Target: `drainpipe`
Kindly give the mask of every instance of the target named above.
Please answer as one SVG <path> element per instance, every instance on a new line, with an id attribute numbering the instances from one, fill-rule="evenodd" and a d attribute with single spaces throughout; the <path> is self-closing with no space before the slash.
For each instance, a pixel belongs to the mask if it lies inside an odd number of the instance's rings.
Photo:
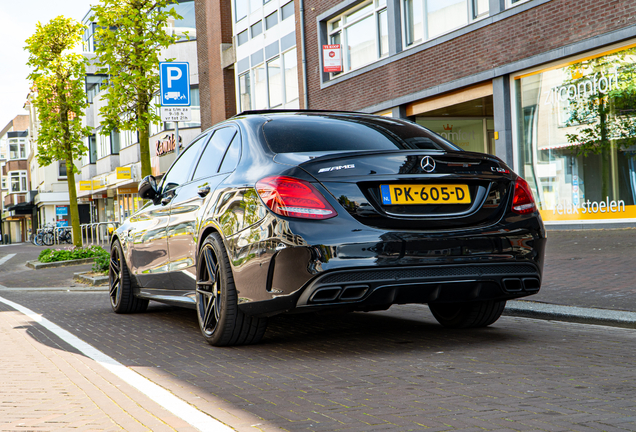
<path id="1" fill-rule="evenodd" d="M 301 50 L 302 70 L 303 84 L 304 106 L 303 104 L 304 109 L 308 109 L 308 100 L 307 87 L 308 89 L 307 78 L 306 53 L 305 46 L 305 33 L 304 10 L 304 0 L 299 0 L 300 22 Z"/>

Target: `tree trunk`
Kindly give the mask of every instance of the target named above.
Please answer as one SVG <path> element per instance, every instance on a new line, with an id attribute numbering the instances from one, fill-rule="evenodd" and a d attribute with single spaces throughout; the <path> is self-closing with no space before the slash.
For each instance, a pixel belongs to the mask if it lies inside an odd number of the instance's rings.
<path id="1" fill-rule="evenodd" d="M 72 233 L 73 245 L 77 247 L 82 247 L 82 238 L 80 226 L 78 206 L 73 160 L 66 159 L 67 175 L 67 183 L 69 192 L 70 214 Z"/>
<path id="2" fill-rule="evenodd" d="M 141 166 L 141 177 L 143 178 L 147 176 L 152 174 L 151 160 L 150 156 L 149 145 L 149 126 L 150 125 L 146 124 L 138 130 L 139 138 L 139 146 Z M 142 118 L 143 113 L 139 111 L 143 109 L 139 103 L 138 113 L 137 114 L 138 118 Z"/>

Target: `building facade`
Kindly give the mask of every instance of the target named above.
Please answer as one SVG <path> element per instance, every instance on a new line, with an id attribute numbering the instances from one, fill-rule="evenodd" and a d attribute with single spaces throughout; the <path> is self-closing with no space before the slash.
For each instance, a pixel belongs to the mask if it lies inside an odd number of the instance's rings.
<path id="1" fill-rule="evenodd" d="M 217 82 L 202 101 L 203 124 L 221 121 L 220 115 L 206 119 L 206 105 L 214 106 L 220 94 L 234 90 L 234 106 L 224 117 L 248 109 L 300 107 L 314 109 L 360 111 L 409 119 L 435 131 L 466 150 L 495 154 L 529 181 L 546 225 L 556 227 L 596 227 L 636 225 L 636 81 L 636 2 L 624 0 L 296 0 L 292 3 L 257 0 L 232 0 L 229 10 L 214 16 L 221 30 L 231 28 L 231 38 L 209 32 L 204 43 L 215 48 L 232 42 L 233 63 L 204 65 L 207 74 L 213 75 L 213 65 L 233 72 L 231 79 Z M 286 87 L 293 72 L 283 54 L 286 46 L 285 6 L 294 4 L 296 69 L 299 98 L 291 104 L 284 89 L 282 103 L 276 91 L 270 95 L 271 88 Z M 268 33 L 267 19 L 276 8 L 280 31 Z M 211 0 L 197 0 L 198 16 L 210 19 L 200 11 L 213 8 Z M 213 28 L 211 21 L 200 22 L 199 27 Z M 280 68 L 282 80 L 276 81 L 276 69 Z"/>
<path id="2" fill-rule="evenodd" d="M 26 241 L 33 226 L 33 198 L 35 194 L 31 192 L 28 159 L 31 146 L 29 140 L 29 115 L 18 115 L 5 126 L 0 132 L 0 165 L 2 165 L 1 177 L 2 205 L 1 220 L 3 241 L 12 243 Z"/>
<path id="3" fill-rule="evenodd" d="M 109 76 L 99 74 L 95 65 L 87 67 L 86 86 L 87 99 L 89 103 L 84 120 L 85 124 L 93 128 L 94 133 L 85 139 L 85 144 L 89 150 L 80 162 L 81 174 L 77 178 L 77 190 L 79 202 L 88 206 L 89 222 L 103 222 L 118 223 L 139 209 L 142 203 L 137 196 L 137 188 L 141 175 L 141 163 L 138 137 L 136 132 L 126 131 L 102 133 L 100 109 L 106 102 L 102 93 Z M 193 0 L 183 0 L 172 6 L 183 19 L 169 21 L 168 30 L 179 37 L 179 41 L 163 51 L 160 58 L 190 63 L 190 92 L 192 118 L 190 122 L 180 122 L 179 127 L 179 136 L 180 148 L 188 145 L 201 131 L 201 124 L 198 63 L 197 58 L 197 30 L 195 22 L 195 9 Z M 150 155 L 153 175 L 160 176 L 166 172 L 175 158 L 175 124 L 166 122 L 151 125 L 150 136 Z M 87 27 L 83 39 L 83 52 L 89 59 L 94 58 L 94 33 L 96 28 L 89 11 L 83 22 Z M 154 104 L 159 105 L 158 94 Z"/>

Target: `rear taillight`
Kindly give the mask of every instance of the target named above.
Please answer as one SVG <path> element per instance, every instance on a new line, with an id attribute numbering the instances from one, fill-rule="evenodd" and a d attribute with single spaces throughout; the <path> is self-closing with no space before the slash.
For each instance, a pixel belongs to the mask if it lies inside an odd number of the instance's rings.
<path id="1" fill-rule="evenodd" d="M 512 211 L 519 214 L 525 214 L 534 212 L 536 209 L 535 201 L 534 201 L 532 193 L 528 184 L 522 177 L 518 177 L 515 183 L 514 194 L 512 206 Z"/>
<path id="2" fill-rule="evenodd" d="M 284 176 L 273 176 L 264 178 L 256 183 L 256 189 L 261 198 L 270 210 L 279 215 L 299 218 L 314 219 L 326 219 L 334 217 L 338 214 L 316 188 L 309 183 L 303 180 Z"/>

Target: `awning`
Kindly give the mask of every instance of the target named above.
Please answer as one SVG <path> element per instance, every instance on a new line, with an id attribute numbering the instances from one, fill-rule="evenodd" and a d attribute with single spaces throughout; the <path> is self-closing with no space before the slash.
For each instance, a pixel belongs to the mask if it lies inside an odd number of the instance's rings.
<path id="1" fill-rule="evenodd" d="M 28 202 L 23 203 L 19 203 L 11 206 L 8 206 L 5 210 L 9 212 L 13 212 L 14 215 L 31 215 L 32 211 L 35 206 L 32 202 Z"/>

